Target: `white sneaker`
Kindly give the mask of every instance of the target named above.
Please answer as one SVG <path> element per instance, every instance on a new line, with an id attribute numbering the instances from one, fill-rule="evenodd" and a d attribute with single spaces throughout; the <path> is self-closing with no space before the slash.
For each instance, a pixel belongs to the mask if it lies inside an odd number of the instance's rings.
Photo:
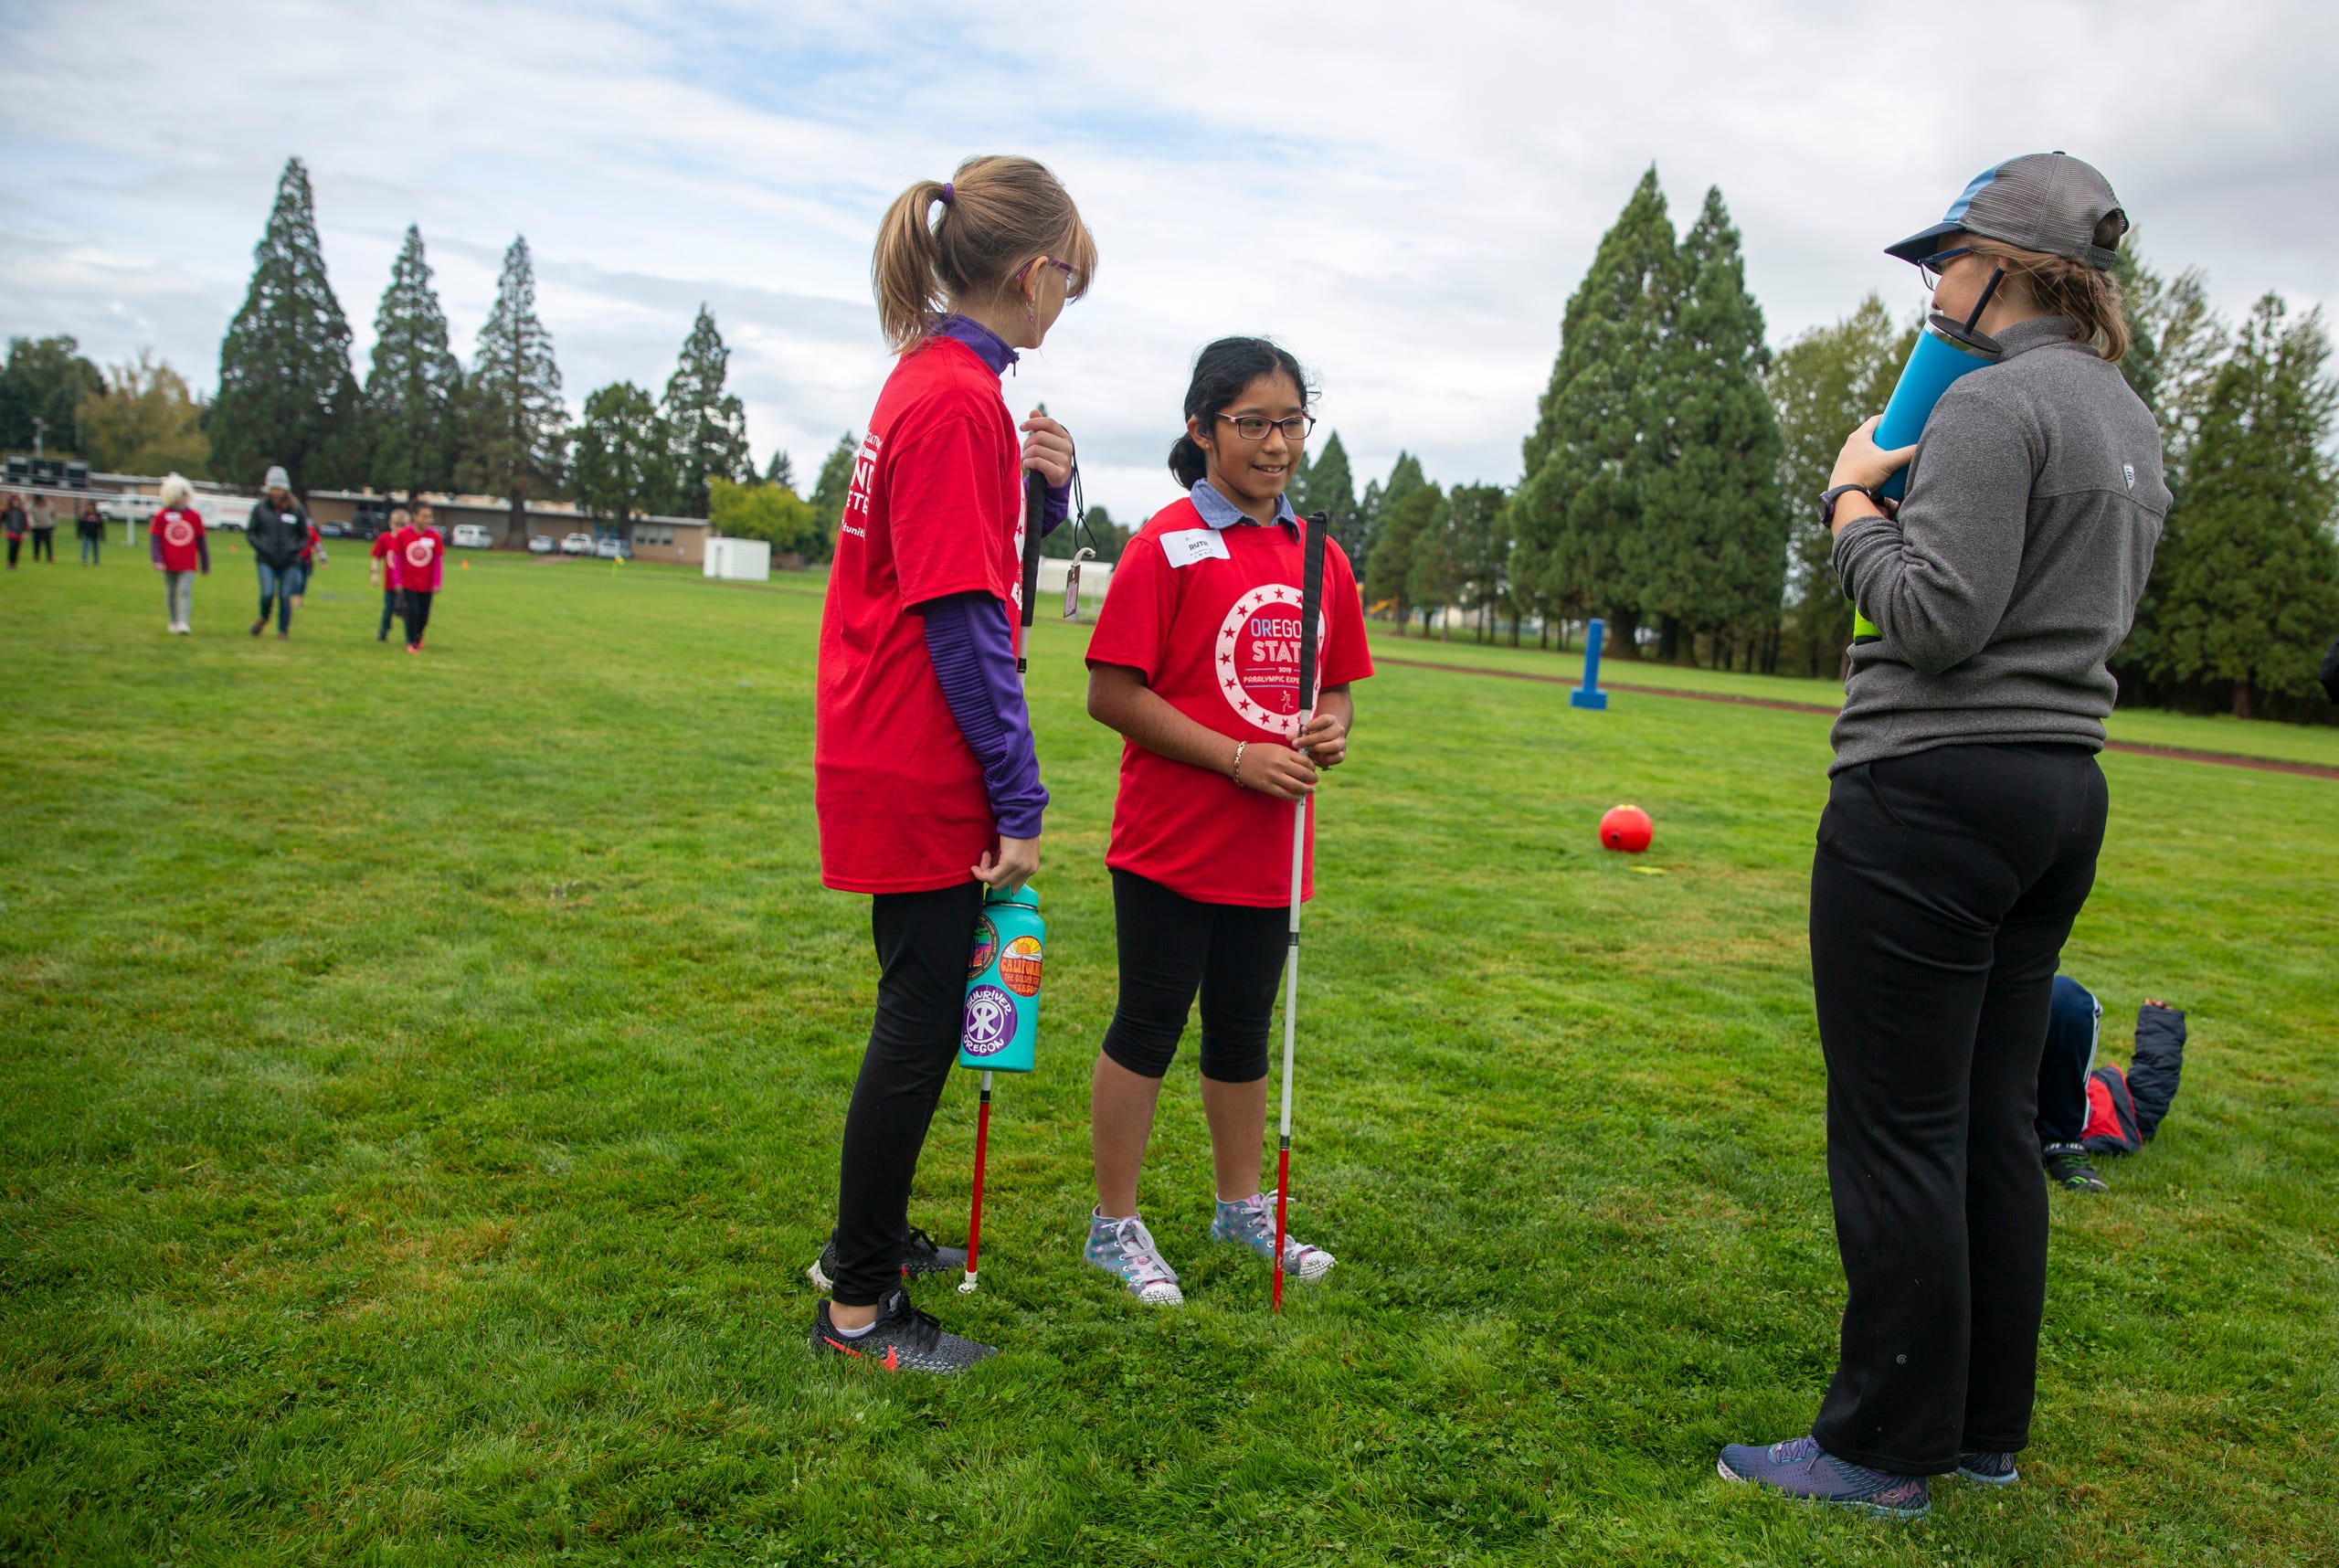
<path id="1" fill-rule="evenodd" d="M 1142 1304 L 1169 1306 L 1183 1304 L 1175 1272 L 1160 1255 L 1157 1245 L 1141 1219 L 1134 1215 L 1120 1219 L 1107 1219 L 1092 1210 L 1091 1228 L 1084 1251 L 1085 1262 L 1116 1276 Z"/>

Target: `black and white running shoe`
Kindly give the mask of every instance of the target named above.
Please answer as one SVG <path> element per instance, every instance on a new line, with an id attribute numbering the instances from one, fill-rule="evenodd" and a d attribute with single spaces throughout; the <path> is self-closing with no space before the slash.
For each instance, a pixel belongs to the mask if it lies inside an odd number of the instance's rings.
<path id="1" fill-rule="evenodd" d="M 934 1242 L 921 1228 L 913 1226 L 908 1229 L 903 1246 L 901 1275 L 905 1282 L 928 1275 L 963 1273 L 967 1264 L 966 1249 L 943 1246 Z M 832 1231 L 817 1260 L 806 1269 L 809 1277 L 820 1290 L 831 1290 L 838 1267 L 835 1234 Z"/>
<path id="2" fill-rule="evenodd" d="M 810 1344 L 817 1356 L 850 1358 L 889 1372 L 909 1371 L 947 1375 L 997 1354 L 996 1349 L 943 1330 L 936 1318 L 912 1307 L 905 1288 L 897 1286 L 880 1299 L 878 1319 L 868 1332 L 850 1339 L 834 1327 L 828 1301 L 823 1300 L 817 1308 Z"/>

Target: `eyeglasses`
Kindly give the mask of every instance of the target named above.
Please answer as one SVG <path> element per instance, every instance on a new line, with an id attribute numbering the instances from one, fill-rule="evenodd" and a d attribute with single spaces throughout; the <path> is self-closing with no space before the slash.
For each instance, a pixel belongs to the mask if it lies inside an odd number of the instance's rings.
<path id="1" fill-rule="evenodd" d="M 1280 430 L 1287 440 L 1294 443 L 1304 442 L 1316 421 L 1313 416 L 1305 414 L 1292 416 L 1280 420 L 1272 420 L 1261 416 L 1232 416 L 1222 413 L 1215 417 L 1233 424 L 1243 440 L 1253 441 L 1264 440 L 1270 427 Z"/>
<path id="2" fill-rule="evenodd" d="M 1944 275 L 1947 262 L 1972 253 L 1974 247 L 1967 245 L 1942 249 L 1918 260 L 1916 263 L 1921 273 L 1929 275 L 1930 280 L 1936 282 Z"/>
<path id="3" fill-rule="evenodd" d="M 1055 268 L 1063 273 L 1068 291 L 1075 278 L 1075 270 L 1069 264 L 1042 255 L 1034 265 L 1044 265 Z"/>

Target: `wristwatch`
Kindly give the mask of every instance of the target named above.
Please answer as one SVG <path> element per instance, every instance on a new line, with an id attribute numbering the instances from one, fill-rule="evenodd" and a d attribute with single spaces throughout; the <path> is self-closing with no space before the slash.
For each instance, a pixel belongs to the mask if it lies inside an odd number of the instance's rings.
<path id="1" fill-rule="evenodd" d="M 1832 526 L 1837 503 L 1844 494 L 1855 492 L 1868 495 L 1873 503 L 1874 494 L 1868 487 L 1855 483 L 1847 483 L 1829 488 L 1818 499 L 1819 516 L 1823 526 Z"/>

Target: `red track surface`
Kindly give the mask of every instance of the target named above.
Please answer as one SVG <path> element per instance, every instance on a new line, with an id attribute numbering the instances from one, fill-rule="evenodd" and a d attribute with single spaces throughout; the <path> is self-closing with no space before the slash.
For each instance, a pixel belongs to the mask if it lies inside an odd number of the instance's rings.
<path id="1" fill-rule="evenodd" d="M 2229 753 L 2110 740 L 2106 748 L 2114 751 L 2339 780 L 2339 767 Z M 1737 705 L 1833 716 L 1839 710 L 1832 705 L 1716 693 L 1700 692 L 1611 681 L 1603 689 L 1643 694 Z M 1572 677 L 1454 664 L 1388 656 L 1375 651 L 1375 663 L 1573 686 L 1577 681 Z"/>

